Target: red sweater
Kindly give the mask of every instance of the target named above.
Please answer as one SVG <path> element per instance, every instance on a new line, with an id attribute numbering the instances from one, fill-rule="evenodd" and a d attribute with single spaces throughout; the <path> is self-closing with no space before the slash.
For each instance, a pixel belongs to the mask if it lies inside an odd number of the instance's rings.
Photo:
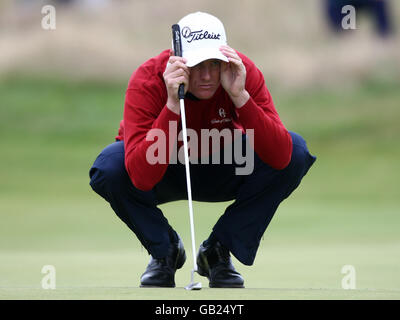
<path id="1" fill-rule="evenodd" d="M 248 57 L 238 52 L 246 68 L 246 90 L 250 93 L 250 98 L 246 104 L 237 110 L 225 90 L 220 86 L 212 98 L 205 100 L 198 100 L 185 98 L 185 107 L 187 127 L 195 130 L 200 138 L 200 130 L 216 128 L 220 130 L 227 128 L 232 130 L 237 128 L 243 130 L 254 129 L 254 148 L 256 153 L 265 163 L 278 170 L 285 168 L 291 160 L 292 142 L 290 135 L 282 123 L 275 108 L 270 94 L 265 84 L 264 78 L 261 72 Z M 124 140 L 126 169 L 134 185 L 139 189 L 145 191 L 151 190 L 162 178 L 168 166 L 168 162 L 151 164 L 146 160 L 146 149 L 155 142 L 146 140 L 146 136 L 149 130 L 153 128 L 161 129 L 166 134 L 166 141 L 177 141 L 177 135 L 173 132 L 169 133 L 169 121 L 178 121 L 178 134 L 180 130 L 180 116 L 166 108 L 167 92 L 163 77 L 169 56 L 170 50 L 166 50 L 142 64 L 131 76 L 126 93 L 123 119 L 120 124 L 117 140 Z M 169 149 L 165 159 L 169 159 Z"/>

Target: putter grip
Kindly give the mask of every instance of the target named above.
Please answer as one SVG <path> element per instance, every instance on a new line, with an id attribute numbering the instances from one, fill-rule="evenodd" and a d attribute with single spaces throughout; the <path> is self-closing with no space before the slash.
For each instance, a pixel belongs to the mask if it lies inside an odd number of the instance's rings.
<path id="1" fill-rule="evenodd" d="M 172 24 L 172 33 L 173 41 L 174 55 L 177 56 L 182 57 L 182 48 L 181 37 L 180 28 L 178 24 L 174 24 L 173 26 Z M 178 95 L 179 99 L 184 99 L 184 84 L 180 84 L 178 91 Z"/>

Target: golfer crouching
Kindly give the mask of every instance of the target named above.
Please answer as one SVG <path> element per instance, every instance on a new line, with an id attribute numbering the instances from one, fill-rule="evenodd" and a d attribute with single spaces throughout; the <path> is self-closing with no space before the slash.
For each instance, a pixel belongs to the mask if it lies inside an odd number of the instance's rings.
<path id="1" fill-rule="evenodd" d="M 158 206 L 168 202 L 187 199 L 187 189 L 184 163 L 181 150 L 182 144 L 181 122 L 178 89 L 180 84 L 184 84 L 185 92 L 184 99 L 190 160 L 190 175 L 193 200 L 208 202 L 234 201 L 219 218 L 208 237 L 200 246 L 197 256 L 198 273 L 209 278 L 209 287 L 232 288 L 244 288 L 244 278 L 234 269 L 230 253 L 245 265 L 252 265 L 255 259 L 260 240 L 280 203 L 296 189 L 316 158 L 310 154 L 303 137 L 287 130 L 280 119 L 268 90 L 262 73 L 248 57 L 228 46 L 223 24 L 215 17 L 206 13 L 196 12 L 183 17 L 179 22 L 182 42 L 182 57 L 174 56 L 173 50 L 166 50 L 142 64 L 131 76 L 126 93 L 123 119 L 115 142 L 105 148 L 96 159 L 90 171 L 90 184 L 94 191 L 106 200 L 118 216 L 134 233 L 151 256 L 150 261 L 140 280 L 141 287 L 175 287 L 175 271 L 182 267 L 186 259 L 183 243 Z"/>

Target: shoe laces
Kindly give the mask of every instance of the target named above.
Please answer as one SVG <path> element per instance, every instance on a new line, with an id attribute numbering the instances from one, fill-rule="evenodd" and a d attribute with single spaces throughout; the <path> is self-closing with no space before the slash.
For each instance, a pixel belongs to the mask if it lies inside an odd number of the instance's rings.
<path id="1" fill-rule="evenodd" d="M 229 262 L 230 256 L 228 249 L 227 249 L 221 245 L 217 245 L 219 246 L 216 246 L 215 250 L 218 257 L 218 260 L 226 262 Z"/>
<path id="2" fill-rule="evenodd" d="M 219 265 L 223 265 L 225 266 L 230 264 L 230 254 L 228 249 L 224 247 L 218 242 L 218 243 L 211 247 L 210 254 L 208 257 L 209 261 L 209 263 L 215 266 Z"/>

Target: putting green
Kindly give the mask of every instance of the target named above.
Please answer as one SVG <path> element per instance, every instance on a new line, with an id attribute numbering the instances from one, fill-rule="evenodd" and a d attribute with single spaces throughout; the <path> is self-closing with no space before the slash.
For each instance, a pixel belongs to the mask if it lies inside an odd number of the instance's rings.
<path id="1" fill-rule="evenodd" d="M 309 92 L 284 95 L 274 94 L 274 99 L 286 127 L 305 136 L 312 153 L 319 158 L 297 191 L 280 206 L 264 236 L 254 266 L 244 266 L 234 259 L 235 266 L 245 279 L 245 289 L 209 289 L 207 279 L 195 276 L 204 285 L 201 291 L 187 291 L 182 288 L 190 282 L 192 259 L 187 202 L 181 201 L 161 206 L 167 218 L 184 240 L 188 258 L 184 267 L 176 273 L 176 289 L 139 289 L 139 280 L 148 262 L 148 255 L 125 225 L 117 218 L 107 203 L 90 190 L 88 170 L 101 148 L 111 142 L 122 114 L 124 84 L 71 83 L 38 79 L 16 79 L 0 82 L 0 95 L 6 108 L 0 108 L 0 148 L 2 152 L 0 159 L 0 299 L 380 299 L 400 299 L 400 291 L 399 182 L 400 174 L 398 167 L 400 152 L 397 147 L 399 132 L 398 120 L 400 116 L 398 84 L 384 85 L 367 85 L 343 93 Z M 194 210 L 197 248 L 229 203 L 195 203 Z M 55 290 L 41 288 L 44 265 L 55 267 Z M 349 276 L 344 266 L 352 266 L 354 290 L 344 290 Z"/>

